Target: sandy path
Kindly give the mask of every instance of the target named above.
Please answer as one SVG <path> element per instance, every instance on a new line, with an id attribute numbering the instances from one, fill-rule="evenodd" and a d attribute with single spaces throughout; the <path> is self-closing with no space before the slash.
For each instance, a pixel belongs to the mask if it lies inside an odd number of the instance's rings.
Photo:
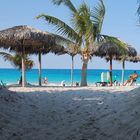
<path id="1" fill-rule="evenodd" d="M 20 91 L 20 93 L 4 93 L 8 91 L 3 91 L 0 95 L 0 140 L 134 140 L 140 140 L 140 96 L 139 89 L 134 90 L 131 86 L 131 89 L 115 88 L 110 89 L 106 88 L 78 88 L 74 89 L 64 88 L 56 88 L 24 89 L 25 90 L 30 92 L 28 93 L 22 93 L 23 89 L 15 88 L 10 88 L 10 90 Z"/>

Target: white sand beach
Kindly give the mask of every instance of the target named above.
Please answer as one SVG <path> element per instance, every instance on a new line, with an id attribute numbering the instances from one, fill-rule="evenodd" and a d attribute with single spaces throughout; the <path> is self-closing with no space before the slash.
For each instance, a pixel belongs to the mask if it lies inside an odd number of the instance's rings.
<path id="1" fill-rule="evenodd" d="M 8 90 L 3 88 L 0 92 L 0 140 L 140 140 L 140 96 L 139 87 L 97 87 L 75 88 L 56 88 L 58 87 L 50 88 L 43 87 L 41 88 L 24 88 L 12 87 Z"/>

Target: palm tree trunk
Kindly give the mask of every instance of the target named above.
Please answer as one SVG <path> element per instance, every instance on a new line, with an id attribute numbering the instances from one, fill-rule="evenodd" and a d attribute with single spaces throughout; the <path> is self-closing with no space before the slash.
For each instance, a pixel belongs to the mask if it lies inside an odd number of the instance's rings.
<path id="1" fill-rule="evenodd" d="M 71 69 L 71 86 L 73 86 L 73 75 L 74 63 L 74 56 L 72 56 L 72 60 Z"/>
<path id="2" fill-rule="evenodd" d="M 42 73 L 41 60 L 41 52 L 39 52 L 38 61 L 39 59 L 39 72 L 38 70 L 39 74 L 39 86 L 43 85 L 42 84 L 41 81 L 42 77 Z"/>
<path id="3" fill-rule="evenodd" d="M 124 75 L 125 65 L 125 61 L 123 59 L 122 66 L 122 83 L 124 86 Z"/>
<path id="4" fill-rule="evenodd" d="M 112 57 L 110 57 L 110 86 L 112 86 Z"/>
<path id="5" fill-rule="evenodd" d="M 87 86 L 87 67 L 88 63 L 86 59 L 86 61 L 84 60 L 83 60 L 82 73 L 81 86 Z"/>
<path id="6" fill-rule="evenodd" d="M 25 58 L 24 60 L 25 56 L 25 49 L 23 45 L 22 47 L 22 87 L 25 87 Z"/>

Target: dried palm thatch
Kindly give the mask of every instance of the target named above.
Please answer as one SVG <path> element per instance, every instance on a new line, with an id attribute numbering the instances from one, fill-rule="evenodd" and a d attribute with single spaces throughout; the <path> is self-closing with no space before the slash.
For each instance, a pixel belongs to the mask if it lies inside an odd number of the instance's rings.
<path id="1" fill-rule="evenodd" d="M 127 56 L 126 61 L 129 61 L 135 63 L 140 62 L 140 55 L 137 55 L 133 57 L 128 57 Z"/>
<path id="2" fill-rule="evenodd" d="M 15 27 L 0 31 L 0 45 L 6 48 L 8 47 L 9 49 L 9 47 L 13 50 L 19 51 L 22 50 L 22 46 L 26 46 L 27 49 L 27 47 L 31 48 L 34 48 L 35 46 L 37 47 L 41 46 L 39 47 L 45 46 L 50 47 L 55 45 L 55 38 L 51 35 L 50 34 L 36 29 L 25 25 L 21 26 L 15 26 Z"/>
<path id="3" fill-rule="evenodd" d="M 53 47 L 53 51 L 56 46 L 56 50 L 57 50 L 59 46 L 56 43 L 57 38 L 56 37 L 54 34 L 52 34 L 36 29 L 29 26 L 23 25 L 21 26 L 15 26 L 15 27 L 0 31 L 0 46 L 3 46 L 5 48 L 11 48 L 9 49 L 19 52 L 23 51 L 22 50 L 23 45 L 25 48 L 25 52 L 30 53 L 37 53 L 39 49 L 43 53 L 48 53 Z"/>
<path id="4" fill-rule="evenodd" d="M 121 56 L 115 55 L 113 55 L 112 58 L 113 60 L 122 61 L 126 61 L 124 60 L 129 61 L 130 59 L 134 59 L 137 55 L 137 52 L 135 48 L 134 48 L 129 45 L 126 47 L 126 51 L 125 54 L 119 55 Z M 111 59 L 109 58 L 111 57 L 107 56 L 104 58 L 108 61 Z"/>
<path id="5" fill-rule="evenodd" d="M 136 49 L 130 46 L 128 46 L 128 56 L 130 57 L 134 57 L 138 54 L 137 53 Z"/>
<path id="6" fill-rule="evenodd" d="M 57 40 L 57 38 L 55 35 L 45 32 L 41 31 L 31 27 L 24 25 L 20 26 L 16 26 L 12 28 L 10 28 L 0 31 L 0 46 L 6 49 L 10 48 L 8 49 L 14 51 L 21 53 L 22 57 L 22 85 L 24 88 L 25 84 L 25 64 L 24 55 L 27 53 L 32 53 L 30 54 L 37 53 L 35 54 L 39 53 L 39 52 L 44 54 L 49 52 L 52 51 L 57 52 L 59 45 L 56 44 Z"/>
<path id="7" fill-rule="evenodd" d="M 124 54 L 127 54 L 127 52 L 126 48 L 123 48 L 117 44 L 113 42 L 109 41 L 101 44 L 100 46 L 100 43 L 97 47 L 96 51 L 94 53 L 95 57 L 96 56 L 102 57 L 100 58 L 106 57 L 110 58 L 111 55 L 112 59 L 114 56 L 114 58 L 118 58 Z"/>

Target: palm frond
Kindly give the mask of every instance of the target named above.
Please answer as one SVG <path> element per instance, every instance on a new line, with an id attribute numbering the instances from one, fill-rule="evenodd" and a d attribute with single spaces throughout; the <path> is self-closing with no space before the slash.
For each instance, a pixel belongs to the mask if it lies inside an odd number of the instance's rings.
<path id="1" fill-rule="evenodd" d="M 57 44 L 63 46 L 68 46 L 72 43 L 75 44 L 75 42 L 73 42 L 73 41 L 66 38 L 62 36 L 54 34 L 51 34 L 55 36 L 56 45 Z"/>
<path id="2" fill-rule="evenodd" d="M 86 3 L 82 3 L 79 8 L 77 13 L 73 16 L 73 22 L 75 30 L 77 31 L 79 35 L 82 39 L 87 40 L 87 42 L 92 42 L 91 44 L 93 43 L 93 39 L 94 40 L 92 35 L 93 33 L 93 23 L 90 18 L 91 16 L 91 14 L 90 9 Z"/>
<path id="3" fill-rule="evenodd" d="M 11 54 L 4 52 L 0 52 L 0 56 L 2 56 L 3 57 L 5 61 L 13 61 L 13 56 Z"/>
<path id="4" fill-rule="evenodd" d="M 34 62 L 32 60 L 26 59 L 25 62 L 26 70 L 30 70 L 34 65 Z"/>
<path id="5" fill-rule="evenodd" d="M 77 11 L 75 7 L 71 1 L 72 0 L 52 0 L 53 4 L 58 5 L 64 4 L 65 5 L 74 13 L 77 12 Z"/>
<path id="6" fill-rule="evenodd" d="M 104 22 L 105 11 L 105 7 L 103 1 L 104 0 L 99 0 L 99 2 L 97 6 L 95 6 L 92 12 L 92 19 L 95 25 L 96 29 L 96 34 L 99 34 L 102 28 L 103 20 Z"/>
<path id="7" fill-rule="evenodd" d="M 4 52 L 0 52 L 0 56 L 2 56 L 3 57 L 5 61 L 9 61 L 13 66 L 19 69 L 23 68 L 22 67 L 22 62 L 21 64 L 22 60 L 21 54 L 17 53 L 12 55 L 8 53 Z M 29 70 L 33 67 L 34 63 L 33 61 L 29 59 L 28 55 L 25 55 L 25 69 L 28 70 Z"/>
<path id="8" fill-rule="evenodd" d="M 50 24 L 55 26 L 57 32 L 61 34 L 62 36 L 67 37 L 72 40 L 77 40 L 75 41 L 79 40 L 79 37 L 77 33 L 68 25 L 66 23 L 55 17 L 43 14 L 40 15 L 36 17 L 38 18 L 36 19 L 43 18 Z"/>

